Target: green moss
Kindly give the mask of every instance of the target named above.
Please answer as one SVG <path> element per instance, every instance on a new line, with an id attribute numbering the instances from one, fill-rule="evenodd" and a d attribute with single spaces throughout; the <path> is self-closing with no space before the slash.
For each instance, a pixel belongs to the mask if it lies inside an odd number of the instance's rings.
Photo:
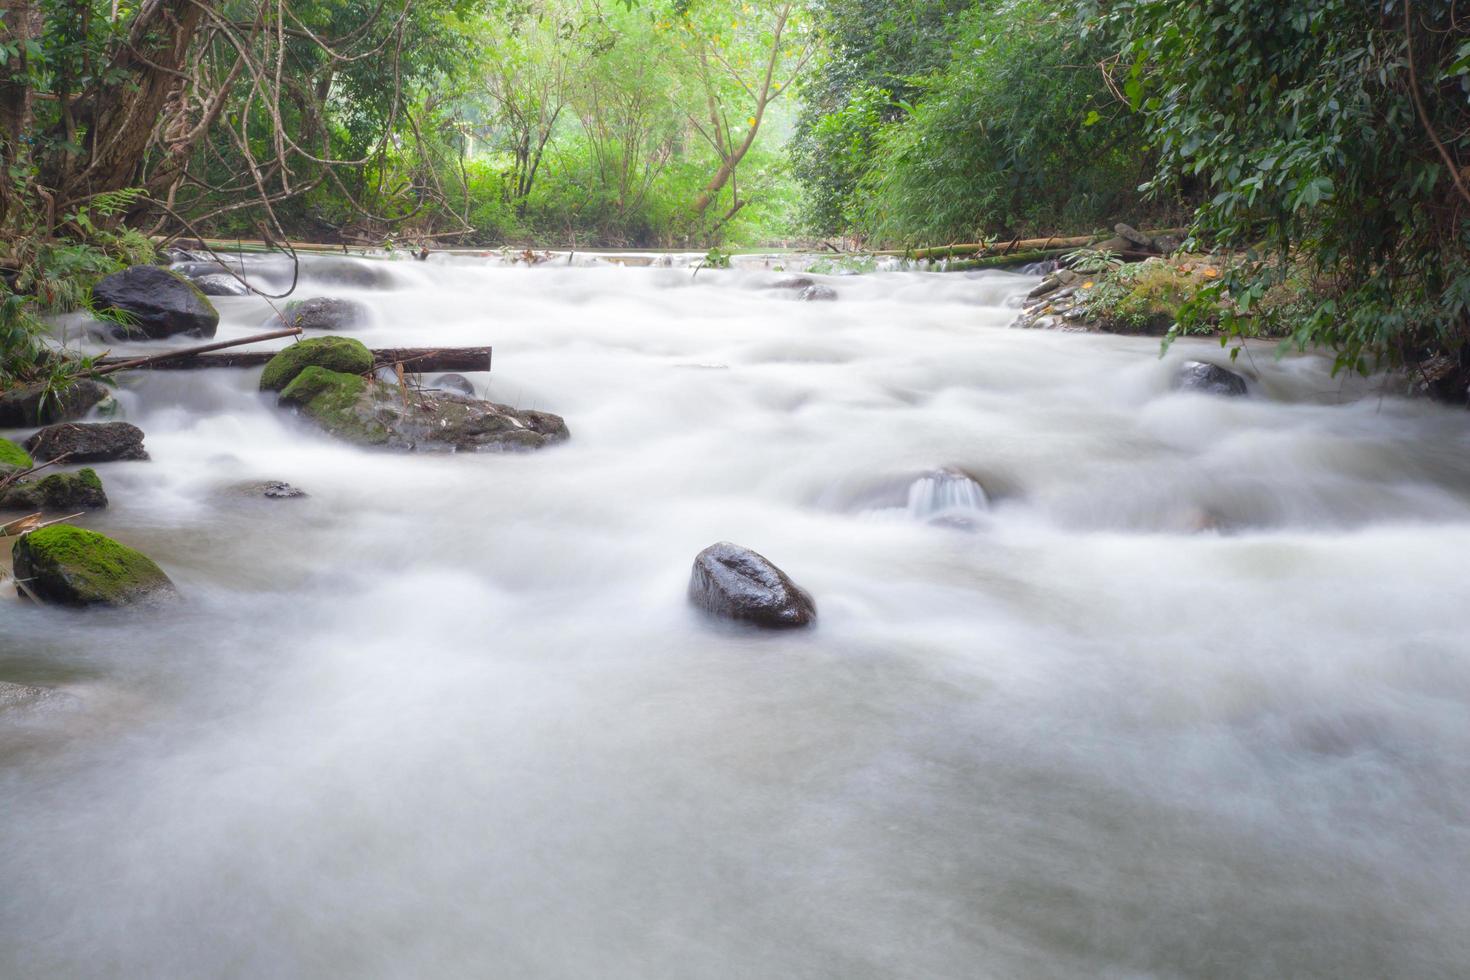
<path id="1" fill-rule="evenodd" d="M 69 605 L 126 605 L 156 596 L 176 594 L 173 585 L 164 572 L 146 556 L 103 535 L 69 525 L 59 524 L 43 528 L 21 537 L 13 547 L 15 573 L 39 599 Z"/>
<path id="2" fill-rule="evenodd" d="M 101 491 L 103 490 L 103 484 L 95 470 L 90 468 L 84 468 L 75 474 L 80 484 L 90 489 Z"/>
<path id="3" fill-rule="evenodd" d="M 32 458 L 24 449 L 15 443 L 5 439 L 0 439 L 0 474 L 12 472 L 17 469 L 28 469 L 34 465 Z"/>
<path id="4" fill-rule="evenodd" d="M 373 354 L 359 341 L 349 338 L 331 336 L 303 341 L 287 347 L 268 362 L 261 375 L 260 388 L 264 391 L 282 391 L 307 367 L 316 366 L 332 371 L 353 375 L 367 374 L 373 367 Z"/>
<path id="5" fill-rule="evenodd" d="M 375 418 L 371 383 L 360 375 L 343 373 L 313 365 L 306 368 L 280 393 L 279 404 L 297 407 L 330 433 L 364 444 L 376 445 L 388 442 L 390 430 Z"/>

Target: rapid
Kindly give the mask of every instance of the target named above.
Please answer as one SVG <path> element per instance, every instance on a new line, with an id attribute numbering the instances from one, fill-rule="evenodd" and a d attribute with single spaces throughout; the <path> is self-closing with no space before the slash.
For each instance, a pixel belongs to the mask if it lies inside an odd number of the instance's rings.
<path id="1" fill-rule="evenodd" d="M 1174 391 L 1173 375 L 1187 358 L 1231 365 L 1215 341 L 1182 339 L 1161 359 L 1157 339 L 1007 329 L 1034 276 L 893 271 L 823 278 L 838 301 L 797 303 L 768 258 L 726 270 L 622 265 L 584 254 L 531 267 L 477 256 L 373 264 L 386 281 L 370 289 L 342 271 L 366 260 L 304 258 L 297 296 L 341 295 L 370 305 L 367 346 L 494 345 L 493 372 L 469 376 L 483 398 L 564 415 L 571 441 L 536 453 L 412 455 L 371 452 L 335 441 L 275 408 L 250 370 L 135 372 L 120 383 L 120 416 L 144 429 L 151 460 L 99 466 L 112 506 L 78 521 L 142 550 L 168 571 L 187 601 L 165 608 L 79 615 L 0 597 L 0 679 L 70 691 L 79 708 L 0 722 L 0 977 L 1005 978 L 1462 977 L 1470 972 L 1470 618 L 1470 414 L 1389 394 L 1383 380 L 1332 377 L 1330 358 L 1249 346 L 1234 366 L 1252 380 L 1248 398 Z M 721 539 L 755 548 L 813 594 L 820 618 L 811 630 L 767 634 L 708 621 L 684 597 L 692 557 Z M 269 330 L 266 300 L 224 297 L 220 340 Z M 284 479 L 310 496 L 264 501 L 231 488 Z"/>

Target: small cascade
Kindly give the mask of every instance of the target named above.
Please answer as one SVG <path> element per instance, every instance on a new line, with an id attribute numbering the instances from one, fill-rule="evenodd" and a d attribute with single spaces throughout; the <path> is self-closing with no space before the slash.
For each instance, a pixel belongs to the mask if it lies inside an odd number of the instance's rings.
<path id="1" fill-rule="evenodd" d="M 966 474 L 954 469 L 942 469 L 923 476 L 913 482 L 908 489 L 906 510 L 912 517 L 924 522 L 969 527 L 974 525 L 976 516 L 988 510 L 989 501 L 983 488 Z"/>

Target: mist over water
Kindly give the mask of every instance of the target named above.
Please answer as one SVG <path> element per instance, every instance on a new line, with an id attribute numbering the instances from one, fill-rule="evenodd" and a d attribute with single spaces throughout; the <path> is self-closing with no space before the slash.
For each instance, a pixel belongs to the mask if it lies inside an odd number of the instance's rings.
<path id="1" fill-rule="evenodd" d="M 591 258 L 530 268 L 438 255 L 431 262 L 382 264 L 384 288 L 346 285 L 351 259 L 306 260 L 297 296 L 338 295 L 367 302 L 375 320 L 353 334 L 372 347 L 494 344 L 494 372 L 470 378 L 488 399 L 564 415 L 572 441 L 534 454 L 407 456 L 360 451 L 308 429 L 256 391 L 257 370 L 140 372 L 122 382 L 123 416 L 145 429 L 151 461 L 100 467 L 112 504 L 83 522 L 148 553 L 189 599 L 168 610 L 78 615 L 1 599 L 0 679 L 60 687 L 82 699 L 79 710 L 0 724 L 0 977 L 1465 977 L 1470 966 L 1470 646 L 1463 575 L 1470 548 L 1470 415 L 1330 376 L 1330 360 L 1253 347 L 1238 362 L 1251 396 L 1229 400 L 1171 389 L 1184 359 L 1228 361 L 1216 343 L 1181 341 L 1161 361 L 1157 339 L 1007 330 L 1031 278 L 900 272 L 826 279 L 839 301 L 800 304 L 759 261 L 731 271 L 618 267 Z M 685 603 L 690 561 L 719 539 L 756 548 L 813 594 L 821 616 L 813 630 L 768 635 L 711 624 Z M 270 307 L 253 297 L 219 299 L 221 340 L 261 331 Z M 304 500 L 253 500 L 230 488 L 273 478 L 307 490 Z"/>

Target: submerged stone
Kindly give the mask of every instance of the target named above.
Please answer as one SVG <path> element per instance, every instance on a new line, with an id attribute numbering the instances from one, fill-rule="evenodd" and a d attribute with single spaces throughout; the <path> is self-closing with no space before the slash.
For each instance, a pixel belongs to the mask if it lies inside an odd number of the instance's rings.
<path id="1" fill-rule="evenodd" d="M 316 366 L 334 372 L 355 375 L 367 374 L 373 367 L 373 354 L 361 342 L 350 338 L 330 336 L 302 341 L 284 348 L 267 363 L 260 378 L 260 390 L 265 391 L 282 391 L 306 368 Z"/>
<path id="2" fill-rule="evenodd" d="M 45 602 L 75 606 L 125 606 L 147 601 L 177 597 L 177 591 L 169 578 L 150 558 L 101 534 L 64 524 L 56 524 L 28 533 L 17 540 L 12 551 L 15 575 L 35 597 Z"/>
<path id="3" fill-rule="evenodd" d="M 353 300 L 330 297 L 318 297 L 289 303 L 284 311 L 289 325 L 306 330 L 328 330 L 349 329 L 364 325 L 370 318 L 370 312 L 366 306 Z"/>
<path id="4" fill-rule="evenodd" d="M 94 307 L 104 312 L 117 315 L 122 321 L 111 328 L 114 335 L 124 339 L 156 339 L 178 334 L 187 334 L 204 337 L 214 336 L 220 315 L 196 285 L 178 273 L 152 265 L 137 265 L 106 277 L 92 289 Z"/>
<path id="5" fill-rule="evenodd" d="M 759 553 L 727 542 L 720 542 L 702 551 L 694 561 L 688 591 L 689 601 L 714 616 L 746 622 L 765 628 L 778 629 L 804 627 L 815 620 L 816 608 L 811 596 L 797 585 L 780 569 Z"/>
<path id="6" fill-rule="evenodd" d="M 293 408 L 331 434 L 362 445 L 417 451 L 454 451 L 535 449 L 569 437 L 564 420 L 550 413 L 518 410 L 454 393 L 412 390 L 312 365 L 303 370 L 280 394 L 279 404 Z"/>
<path id="7" fill-rule="evenodd" d="M 68 511 L 80 509 L 98 509 L 107 507 L 108 501 L 102 482 L 93 468 L 85 468 L 75 473 L 55 473 L 38 480 L 22 480 L 13 485 L 0 496 L 0 509 L 36 511 Z"/>
<path id="8" fill-rule="evenodd" d="M 817 284 L 813 284 L 802 289 L 797 296 L 798 300 L 807 302 L 826 301 L 835 301 L 838 297 L 836 290 L 828 286 Z"/>
<path id="9" fill-rule="evenodd" d="M 192 281 L 202 293 L 208 296 L 244 296 L 250 294 L 250 289 L 234 276 L 224 272 L 214 272 L 193 277 Z"/>
<path id="10" fill-rule="evenodd" d="M 1182 365 L 1176 379 L 1176 387 L 1180 389 L 1224 396 L 1245 396 L 1248 390 L 1246 380 L 1239 375 L 1216 365 L 1200 362 L 1188 361 Z"/>
<path id="11" fill-rule="evenodd" d="M 67 462 L 98 462 L 122 460 L 145 460 L 149 458 L 143 446 L 144 434 L 140 428 L 125 422 L 83 423 L 70 422 L 46 427 L 31 436 L 24 445 L 34 458 L 41 461 L 50 461 L 65 458 Z"/>
<path id="12" fill-rule="evenodd" d="M 83 379 L 57 391 L 51 391 L 44 385 L 29 385 L 0 393 L 0 428 L 28 428 L 81 418 L 93 407 L 109 397 L 108 388 L 95 380 Z"/>

